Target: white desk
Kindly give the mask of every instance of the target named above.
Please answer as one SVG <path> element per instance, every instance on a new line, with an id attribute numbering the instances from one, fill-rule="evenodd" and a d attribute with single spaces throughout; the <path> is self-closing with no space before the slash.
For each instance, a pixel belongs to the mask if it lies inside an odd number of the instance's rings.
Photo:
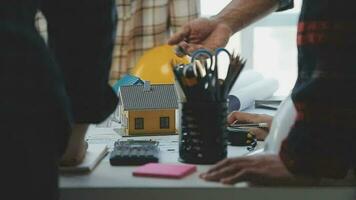
<path id="1" fill-rule="evenodd" d="M 249 187 L 243 183 L 232 186 L 225 186 L 218 183 L 208 182 L 201 180 L 198 176 L 201 172 L 205 172 L 210 166 L 198 165 L 198 172 L 191 175 L 180 180 L 176 180 L 157 178 L 149 178 L 133 177 L 132 172 L 135 167 L 123 167 L 111 166 L 108 157 L 106 156 L 91 174 L 73 175 L 60 175 L 60 181 L 61 199 L 66 200 L 102 200 L 114 200 L 123 199 L 132 200 L 136 199 L 141 200 L 146 199 L 165 200 L 204 199 L 202 200 L 247 199 L 251 200 L 256 199 L 286 199 L 290 200 L 319 199 L 331 199 L 335 200 L 346 199 L 356 199 L 356 189 L 353 187 L 327 187 L 305 188 L 279 188 Z M 109 128 L 90 128 L 88 135 L 92 142 L 105 143 L 116 140 L 120 137 L 116 132 Z M 164 139 L 160 139 L 163 145 L 160 162 L 171 163 L 177 162 L 178 156 L 178 143 L 173 152 L 167 150 L 172 143 L 177 142 L 178 136 L 171 136 Z M 248 152 L 245 147 L 229 147 L 228 156 L 240 156 Z"/>

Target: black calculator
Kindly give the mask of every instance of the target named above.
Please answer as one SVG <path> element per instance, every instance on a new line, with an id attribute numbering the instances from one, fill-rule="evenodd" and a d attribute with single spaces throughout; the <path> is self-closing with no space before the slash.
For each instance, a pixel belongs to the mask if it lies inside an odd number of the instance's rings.
<path id="1" fill-rule="evenodd" d="M 227 128 L 228 140 L 229 145 L 234 146 L 247 146 L 247 149 L 250 151 L 254 150 L 257 145 L 257 140 L 255 135 L 247 128 L 237 128 L 232 126 L 228 126 Z"/>
<path id="2" fill-rule="evenodd" d="M 159 160 L 159 152 L 158 141 L 146 140 L 129 140 L 125 141 L 115 141 L 114 148 L 110 155 L 110 164 L 115 166 L 122 165 L 141 165 L 152 162 L 157 163 Z"/>

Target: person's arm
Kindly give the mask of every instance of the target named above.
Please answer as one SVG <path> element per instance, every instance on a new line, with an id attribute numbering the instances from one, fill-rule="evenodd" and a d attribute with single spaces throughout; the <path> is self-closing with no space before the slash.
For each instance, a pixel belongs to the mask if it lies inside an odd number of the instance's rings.
<path id="1" fill-rule="evenodd" d="M 268 128 L 250 128 L 249 130 L 255 135 L 258 140 L 263 140 L 267 137 L 269 130 L 270 129 L 273 117 L 265 114 L 259 114 L 247 113 L 235 111 L 231 113 L 230 113 L 227 119 L 228 123 L 228 124 L 237 123 L 266 123 L 268 124 Z"/>
<path id="2" fill-rule="evenodd" d="M 237 32 L 247 26 L 269 14 L 275 11 L 279 8 L 279 0 L 234 0 L 229 4 L 217 15 L 211 18 L 219 23 L 224 23 L 229 26 L 233 33 Z"/>
<path id="3" fill-rule="evenodd" d="M 83 160 L 85 156 L 88 145 L 85 139 L 86 132 L 88 128 L 88 124 L 77 124 L 73 126 L 66 149 L 60 161 L 60 165 L 63 166 L 72 166 L 80 164 Z"/>
<path id="4" fill-rule="evenodd" d="M 86 150 L 86 143 L 84 140 L 88 124 L 99 123 L 107 118 L 115 109 L 118 102 L 117 96 L 112 89 L 108 82 L 116 30 L 117 17 L 115 4 L 115 0 L 97 0 L 91 1 L 69 0 L 54 0 L 41 2 L 41 9 L 48 21 L 48 44 L 60 68 L 60 71 L 63 75 L 66 87 L 66 93 L 69 97 L 74 125 L 64 154 L 61 161 L 62 165 L 71 165 L 79 163 L 83 160 Z"/>
<path id="5" fill-rule="evenodd" d="M 275 11 L 289 8 L 293 4 L 293 0 L 234 0 L 229 4 L 217 15 L 210 18 L 200 18 L 193 20 L 182 27 L 182 30 L 171 37 L 169 41 L 169 45 L 179 45 L 186 53 L 190 53 L 200 48 L 204 48 L 212 50 L 226 45 L 230 36 L 234 33 L 240 30 L 267 15 Z"/>

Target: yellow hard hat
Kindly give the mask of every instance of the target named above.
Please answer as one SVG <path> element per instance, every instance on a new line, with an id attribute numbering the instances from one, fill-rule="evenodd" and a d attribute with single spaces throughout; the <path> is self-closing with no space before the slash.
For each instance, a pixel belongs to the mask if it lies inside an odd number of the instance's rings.
<path id="1" fill-rule="evenodd" d="M 174 47 L 167 45 L 163 45 L 161 46 L 155 47 L 145 52 L 142 56 L 138 61 L 136 66 L 131 70 L 131 74 L 145 80 L 149 81 L 153 84 L 170 84 L 174 83 L 175 78 L 172 69 L 173 65 L 178 64 L 186 64 L 190 62 L 187 56 L 183 57 L 178 57 L 175 53 Z"/>

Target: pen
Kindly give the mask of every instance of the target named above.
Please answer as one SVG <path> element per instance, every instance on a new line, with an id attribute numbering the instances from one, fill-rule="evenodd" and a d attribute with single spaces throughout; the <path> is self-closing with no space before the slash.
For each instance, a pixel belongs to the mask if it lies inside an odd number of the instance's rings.
<path id="1" fill-rule="evenodd" d="M 268 125 L 268 123 L 252 123 L 238 124 L 234 124 L 234 123 L 229 126 L 231 127 L 237 128 L 250 127 L 262 128 L 266 128 L 270 127 Z"/>

